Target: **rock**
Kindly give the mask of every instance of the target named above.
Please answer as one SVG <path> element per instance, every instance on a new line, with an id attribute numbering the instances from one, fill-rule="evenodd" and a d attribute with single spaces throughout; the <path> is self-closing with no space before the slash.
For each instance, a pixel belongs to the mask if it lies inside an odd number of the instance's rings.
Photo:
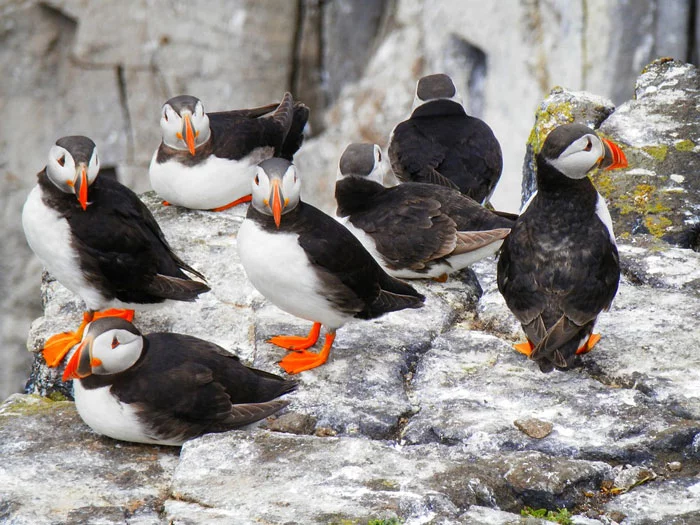
<path id="1" fill-rule="evenodd" d="M 668 471 L 669 470 L 672 472 L 680 472 L 682 469 L 682 463 L 678 461 L 673 461 L 667 464 Z"/>
<path id="2" fill-rule="evenodd" d="M 266 427 L 267 428 L 273 431 L 304 435 L 309 435 L 313 434 L 316 427 L 316 420 L 314 417 L 293 412 L 287 412 L 267 422 Z"/>
<path id="3" fill-rule="evenodd" d="M 606 506 L 609 511 L 621 513 L 626 516 L 624 524 L 649 525 L 660 523 L 678 525 L 697 523 L 700 519 L 700 481 L 696 477 L 680 480 L 671 480 L 643 485 L 610 501 Z"/>
<path id="4" fill-rule="evenodd" d="M 514 424 L 517 428 L 530 437 L 537 439 L 541 439 L 547 436 L 552 432 L 553 426 L 551 423 L 534 418 L 530 418 L 515 420 Z"/>
<path id="5" fill-rule="evenodd" d="M 170 480 L 177 464 L 179 448 L 146 446 L 114 441 L 96 434 L 80 420 L 73 403 L 17 394 L 9 398 L 0 408 L 0 487 L 0 522 L 22 525 L 37 525 L 61 523 L 159 523 L 163 503 L 168 494 Z"/>
<path id="6" fill-rule="evenodd" d="M 636 486 L 656 479 L 657 475 L 653 470 L 640 466 L 634 466 L 627 465 L 623 466 L 619 466 L 614 468 L 615 471 L 613 485 L 613 489 L 619 493 L 626 492 Z"/>
<path id="7" fill-rule="evenodd" d="M 700 128 L 697 124 L 700 119 L 700 71 L 692 65 L 661 58 L 647 66 L 636 82 L 635 98 L 621 105 L 600 127 L 601 132 L 621 142 L 629 162 L 629 169 L 618 172 L 602 172 L 593 180 L 608 202 L 618 237 L 625 239 L 639 233 L 647 233 L 685 248 L 700 249 L 698 237 L 700 178 Z"/>

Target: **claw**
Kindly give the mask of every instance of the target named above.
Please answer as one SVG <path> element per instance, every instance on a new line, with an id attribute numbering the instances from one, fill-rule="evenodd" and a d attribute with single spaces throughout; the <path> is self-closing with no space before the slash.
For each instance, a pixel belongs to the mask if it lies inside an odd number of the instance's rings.
<path id="1" fill-rule="evenodd" d="M 335 336 L 334 332 L 326 334 L 324 346 L 318 354 L 304 350 L 289 354 L 283 359 L 279 363 L 282 368 L 289 374 L 294 374 L 315 368 L 325 363 L 328 359 Z"/>
<path id="2" fill-rule="evenodd" d="M 295 351 L 300 351 L 308 349 L 316 343 L 320 335 L 321 323 L 314 323 L 307 337 L 301 336 L 276 336 L 271 338 L 268 342 L 285 349 Z"/>
<path id="3" fill-rule="evenodd" d="M 247 195 L 236 200 L 230 203 L 210 210 L 210 211 L 217 212 L 223 211 L 233 207 L 240 204 L 252 201 L 252 193 L 251 195 Z"/>

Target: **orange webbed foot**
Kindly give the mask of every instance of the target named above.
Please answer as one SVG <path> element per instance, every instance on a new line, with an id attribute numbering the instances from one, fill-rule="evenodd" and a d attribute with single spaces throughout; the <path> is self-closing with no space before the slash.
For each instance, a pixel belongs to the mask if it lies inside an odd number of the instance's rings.
<path id="1" fill-rule="evenodd" d="M 305 350 L 313 346 L 319 338 L 321 325 L 320 323 L 314 323 L 307 337 L 301 336 L 276 336 L 271 338 L 268 342 L 275 345 L 288 350 L 297 351 Z"/>
<path id="2" fill-rule="evenodd" d="M 576 352 L 577 355 L 581 355 L 590 352 L 599 341 L 601 339 L 601 335 L 592 333 L 589 337 L 586 343 L 579 348 Z"/>
<path id="3" fill-rule="evenodd" d="M 209 211 L 218 212 L 223 211 L 233 207 L 240 204 L 252 201 L 252 193 L 251 195 L 247 195 L 236 200 L 228 204 L 215 208 L 214 208 Z"/>
<path id="4" fill-rule="evenodd" d="M 94 316 L 93 312 L 84 312 L 81 324 L 75 332 L 65 332 L 51 336 L 46 342 L 42 351 L 42 354 L 48 367 L 57 367 L 72 347 L 81 342 L 85 327 L 93 320 Z"/>
<path id="5" fill-rule="evenodd" d="M 534 345 L 528 340 L 527 342 L 519 343 L 512 346 L 516 351 L 529 357 L 534 349 Z"/>
<path id="6" fill-rule="evenodd" d="M 446 273 L 443 274 L 437 277 L 432 278 L 433 281 L 441 283 L 447 282 L 448 278 L 448 274 Z"/>
<path id="7" fill-rule="evenodd" d="M 289 374 L 295 374 L 318 367 L 326 362 L 330 354 L 330 350 L 336 334 L 330 333 L 326 335 L 326 339 L 323 347 L 318 354 L 304 350 L 290 354 L 280 361 L 280 366 Z"/>
<path id="8" fill-rule="evenodd" d="M 93 320 L 94 320 L 106 317 L 118 317 L 123 319 L 129 322 L 132 322 L 134 317 L 135 311 L 127 309 L 119 309 L 114 308 L 100 311 L 94 313 Z"/>
<path id="9" fill-rule="evenodd" d="M 171 206 L 171 205 L 168 201 L 164 200 L 162 202 L 163 207 L 164 206 Z"/>

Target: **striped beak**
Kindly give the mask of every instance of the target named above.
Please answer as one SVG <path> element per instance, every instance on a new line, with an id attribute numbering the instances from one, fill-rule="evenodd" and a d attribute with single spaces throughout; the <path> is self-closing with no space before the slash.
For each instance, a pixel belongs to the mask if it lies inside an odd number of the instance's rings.
<path id="1" fill-rule="evenodd" d="M 84 378 L 92 374 L 92 362 L 90 348 L 92 341 L 92 337 L 87 336 L 81 343 L 67 364 L 64 371 L 62 378 L 64 382 L 74 379 L 79 379 Z"/>
<path id="2" fill-rule="evenodd" d="M 271 181 L 272 187 L 272 200 L 271 209 L 275 223 L 278 229 L 281 223 L 281 218 L 283 207 L 280 191 L 280 179 L 274 179 Z"/>
<path id="3" fill-rule="evenodd" d="M 616 169 L 628 167 L 628 163 L 625 154 L 617 144 L 607 139 L 603 138 L 602 137 L 605 153 L 600 163 L 600 168 L 607 170 L 611 170 Z"/>

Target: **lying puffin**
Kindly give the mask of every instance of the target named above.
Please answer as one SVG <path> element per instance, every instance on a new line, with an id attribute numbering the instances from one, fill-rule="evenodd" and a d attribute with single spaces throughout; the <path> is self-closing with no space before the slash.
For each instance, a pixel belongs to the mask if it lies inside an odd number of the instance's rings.
<path id="1" fill-rule="evenodd" d="M 514 348 L 537 362 L 542 372 L 571 368 L 577 356 L 591 350 L 601 336 L 592 333 L 599 312 L 609 309 L 618 287 L 620 267 L 611 218 L 604 200 L 596 190 L 587 175 L 594 168 L 613 169 L 627 167 L 627 161 L 621 149 L 613 142 L 599 137 L 592 129 L 580 124 L 566 124 L 550 132 L 536 157 L 537 175 L 537 192 L 518 219 L 504 242 L 497 266 L 498 287 L 508 306 L 520 322 L 528 340 Z"/>
<path id="2" fill-rule="evenodd" d="M 437 184 L 457 189 L 480 203 L 486 202 L 490 197 L 500 177 L 503 165 L 501 147 L 489 126 L 480 119 L 467 115 L 459 95 L 451 78 L 443 73 L 423 77 L 418 81 L 411 117 L 398 124 L 391 133 L 388 151 L 392 168 L 399 180 Z"/>
<path id="3" fill-rule="evenodd" d="M 84 328 L 93 319 L 106 315 L 119 315 L 131 321 L 135 309 L 161 304 L 169 300 L 194 301 L 198 295 L 210 290 L 206 283 L 190 278 L 183 270 L 203 280 L 203 275 L 181 260 L 172 250 L 151 213 L 134 192 L 111 177 L 99 177 L 99 157 L 94 141 L 81 135 L 59 138 L 50 150 L 46 166 L 38 175 L 38 184 L 30 193 L 23 207 L 22 222 L 28 244 L 51 274 L 64 286 L 82 298 L 88 309 L 78 330 L 52 336 L 46 343 L 43 354 L 48 366 L 57 366 L 71 347 L 80 342 Z"/>
<path id="4" fill-rule="evenodd" d="M 227 431 L 261 420 L 288 405 L 288 401 L 275 399 L 296 389 L 297 383 L 266 372 L 244 366 L 239 359 L 217 345 L 191 336 L 171 333 L 156 333 L 142 335 L 134 325 L 124 319 L 112 317 L 98 319 L 87 325 L 81 343 L 67 364 L 63 376 L 64 381 L 73 380 L 76 407 L 83 421 L 96 432 L 120 440 L 143 443 L 180 446 L 186 441 L 206 433 Z"/>
<path id="5" fill-rule="evenodd" d="M 163 140 L 154 154 L 149 169 L 150 182 L 154 190 L 165 200 L 163 204 L 172 204 L 194 209 L 221 211 L 243 202 L 250 202 L 250 185 L 258 163 L 275 155 L 291 160 L 303 141 L 303 133 L 310 111 L 303 103 L 294 103 L 291 93 L 285 93 L 280 103 L 257 108 L 205 113 L 202 102 L 194 96 L 184 95 L 171 98 L 163 105 L 160 123 Z"/>
<path id="6" fill-rule="evenodd" d="M 360 241 L 390 275 L 404 279 L 427 278 L 445 280 L 448 274 L 458 271 L 489 255 L 495 254 L 514 223 L 514 218 L 500 215 L 485 208 L 456 189 L 432 184 L 408 182 L 387 189 L 382 185 L 381 150 L 377 144 L 351 144 L 346 148 L 339 162 L 339 172 L 342 178 L 336 182 L 337 217 Z"/>
<path id="7" fill-rule="evenodd" d="M 392 311 L 423 306 L 424 297 L 409 285 L 388 275 L 350 232 L 342 225 L 316 208 L 300 200 L 301 180 L 294 165 L 285 159 L 272 158 L 259 164 L 253 183 L 252 203 L 238 233 L 237 243 L 240 258 L 249 280 L 264 297 L 287 313 L 315 322 L 308 337 L 278 336 L 270 340 L 274 344 L 292 351 L 279 363 L 289 373 L 296 373 L 316 367 L 327 361 L 337 330 L 353 318 L 372 319 Z M 319 354 L 306 351 L 318 341 L 322 324 L 326 331 L 325 344 Z"/>

